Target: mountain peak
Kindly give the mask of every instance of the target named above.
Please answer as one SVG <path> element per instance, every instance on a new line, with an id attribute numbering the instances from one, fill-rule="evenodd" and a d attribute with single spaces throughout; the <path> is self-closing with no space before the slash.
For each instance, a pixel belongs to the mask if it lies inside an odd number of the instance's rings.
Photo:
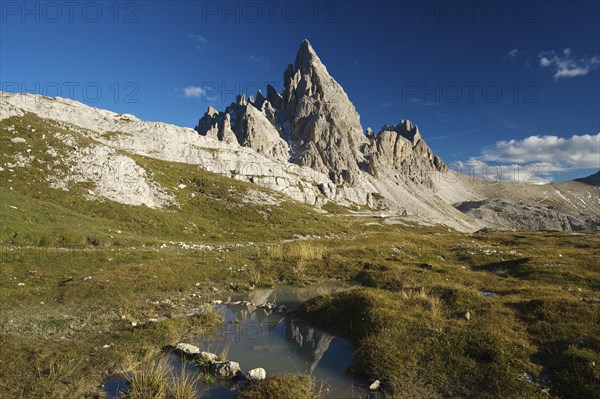
<path id="1" fill-rule="evenodd" d="M 300 70 L 304 73 L 306 70 L 312 66 L 318 65 L 322 65 L 320 58 L 318 56 L 308 40 L 304 39 L 300 45 L 299 49 L 296 56 L 295 65 L 295 69 Z"/>

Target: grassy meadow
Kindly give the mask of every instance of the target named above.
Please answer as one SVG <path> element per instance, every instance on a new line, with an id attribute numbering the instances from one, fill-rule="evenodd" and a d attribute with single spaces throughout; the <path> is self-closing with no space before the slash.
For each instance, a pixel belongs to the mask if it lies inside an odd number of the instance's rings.
<path id="1" fill-rule="evenodd" d="M 14 162 L 14 153 L 31 154 L 36 161 L 0 172 L 0 398 L 102 398 L 100 386 L 107 377 L 130 371 L 137 372 L 169 399 L 178 390 L 160 374 L 142 367 L 158 357 L 161 347 L 217 328 L 223 320 L 206 303 L 255 286 L 305 285 L 343 279 L 361 287 L 355 290 L 316 298 L 304 303 L 298 315 L 350 339 L 357 350 L 349 373 L 369 383 L 379 378 L 386 398 L 599 398 L 600 394 L 600 238 L 599 234 L 500 232 L 464 234 L 440 226 L 424 227 L 408 222 L 387 225 L 382 217 L 351 215 L 349 209 L 330 206 L 328 215 L 255 186 L 206 172 L 196 167 L 129 155 L 177 197 L 178 205 L 159 210 L 84 199 L 88 184 L 76 183 L 66 191 L 50 188 L 46 177 L 58 168 L 47 153 L 48 143 L 62 155 L 70 151 L 50 133 L 59 132 L 85 145 L 87 138 L 68 128 L 29 115 L 0 121 L 0 165 Z M 239 398 L 308 398 L 320 383 L 302 375 L 272 377 L 247 389 Z M 261 191 L 280 199 L 279 204 L 255 205 L 241 202 L 249 190 Z M 10 128 L 18 130 L 27 143 L 13 143 Z M 201 316 L 177 317 L 199 307 L 206 307 Z M 183 182 L 187 188 L 174 189 Z"/>

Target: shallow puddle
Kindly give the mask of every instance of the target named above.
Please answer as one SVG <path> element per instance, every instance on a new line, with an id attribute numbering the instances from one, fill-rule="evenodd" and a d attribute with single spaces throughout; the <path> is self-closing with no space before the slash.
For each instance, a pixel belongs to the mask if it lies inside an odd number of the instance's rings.
<path id="1" fill-rule="evenodd" d="M 290 310 L 295 310 L 303 302 L 316 296 L 350 289 L 344 286 L 313 286 L 304 288 L 284 287 L 272 289 L 258 289 L 245 294 L 235 295 L 227 299 L 226 303 L 217 305 L 215 310 L 223 314 L 225 321 L 223 327 L 215 334 L 208 336 L 191 337 L 185 341 L 201 348 L 201 350 L 220 354 L 222 350 L 227 350 L 227 359 L 238 362 L 242 370 L 246 372 L 254 368 L 263 367 L 269 376 L 286 373 L 311 373 L 317 381 L 317 386 L 321 386 L 328 391 L 324 398 L 369 398 L 368 393 L 364 390 L 365 382 L 352 379 L 346 373 L 353 356 L 353 348 L 350 342 L 318 328 L 310 326 L 287 313 L 281 313 L 258 306 L 267 303 L 283 305 Z M 202 398 L 218 399 L 235 398 L 237 391 L 237 382 L 225 381 L 217 381 L 213 383 L 199 383 L 198 389 L 203 393 Z M 115 378 L 105 382 L 104 386 L 109 398 L 113 398 L 128 388 L 123 378 Z M 175 354 L 169 354 L 169 361 L 177 372 L 184 366 L 191 372 L 197 372 L 197 366 L 182 363 L 182 359 Z"/>

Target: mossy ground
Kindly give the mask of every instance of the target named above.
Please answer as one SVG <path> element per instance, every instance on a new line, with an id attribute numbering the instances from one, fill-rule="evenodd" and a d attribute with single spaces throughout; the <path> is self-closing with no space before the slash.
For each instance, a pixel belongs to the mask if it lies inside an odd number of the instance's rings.
<path id="1" fill-rule="evenodd" d="M 176 197 L 181 207 L 152 209 L 84 199 L 86 184 L 73 185 L 68 192 L 48 188 L 48 142 L 60 152 L 68 151 L 48 133 L 57 131 L 74 136 L 84 144 L 88 139 L 65 127 L 28 115 L 0 121 L 0 166 L 13 161 L 15 153 L 32 154 L 37 160 L 23 167 L 0 172 L 0 240 L 2 247 L 0 262 L 0 396 L 8 398 L 66 398 L 101 397 L 100 384 L 107 377 L 122 370 L 129 363 L 155 357 L 161 347 L 210 330 L 221 322 L 212 311 L 199 318 L 174 318 L 134 327 L 150 318 L 183 313 L 222 296 L 227 289 L 248 289 L 249 285 L 306 284 L 332 279 L 350 280 L 362 285 L 361 289 L 311 300 L 301 310 L 305 318 L 327 325 L 353 340 L 357 350 L 351 372 L 367 381 L 379 378 L 389 396 L 401 398 L 530 398 L 551 396 L 565 398 L 594 398 L 600 395 L 600 237 L 596 234 L 542 233 L 510 233 L 460 234 L 439 226 L 387 225 L 373 216 L 346 216 L 343 208 L 330 207 L 331 214 L 319 214 L 310 207 L 287 200 L 278 205 L 241 204 L 240 199 L 249 189 L 262 189 L 182 164 L 173 164 L 130 155 Z M 162 245 L 171 241 L 210 245 L 210 250 L 187 250 L 175 245 Z M 7 126 L 14 126 L 27 143 L 13 143 Z M 533 377 L 550 376 L 550 385 L 529 383 L 524 373 Z M 305 244 L 284 241 L 298 236 L 312 236 Z M 283 385 L 271 379 L 260 386 L 271 388 Z M 182 181 L 187 188 L 175 190 Z M 468 309 L 472 319 L 463 318 Z"/>

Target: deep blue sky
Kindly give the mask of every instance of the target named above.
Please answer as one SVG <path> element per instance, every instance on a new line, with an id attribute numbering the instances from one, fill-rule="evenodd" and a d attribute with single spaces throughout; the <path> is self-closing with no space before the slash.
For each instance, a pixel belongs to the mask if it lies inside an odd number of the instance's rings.
<path id="1" fill-rule="evenodd" d="M 280 89 L 285 66 L 293 62 L 301 39 L 308 38 L 334 78 L 342 85 L 359 112 L 364 128 L 370 126 L 377 131 L 382 125 L 408 118 L 418 124 L 426 141 L 447 163 L 479 158 L 500 140 L 520 140 L 533 135 L 555 135 L 569 140 L 573 135 L 596 135 L 600 130 L 600 73 L 598 55 L 600 51 L 600 3 L 595 1 L 490 1 L 483 3 L 453 1 L 315 2 L 248 2 L 197 1 L 77 2 L 71 7 L 61 2 L 31 2 L 27 3 L 4 1 L 1 6 L 0 80 L 4 91 L 25 91 L 68 97 L 96 106 L 148 119 L 193 127 L 209 104 L 221 110 L 233 99 L 236 89 L 250 88 L 251 93 L 270 82 Z M 565 174 L 554 175 L 557 180 L 589 173 L 589 162 Z M 184 89 L 194 87 L 210 91 L 195 97 L 186 96 Z M 216 94 L 209 93 L 216 85 L 221 87 Z M 79 84 L 70 92 L 71 81 Z"/>

